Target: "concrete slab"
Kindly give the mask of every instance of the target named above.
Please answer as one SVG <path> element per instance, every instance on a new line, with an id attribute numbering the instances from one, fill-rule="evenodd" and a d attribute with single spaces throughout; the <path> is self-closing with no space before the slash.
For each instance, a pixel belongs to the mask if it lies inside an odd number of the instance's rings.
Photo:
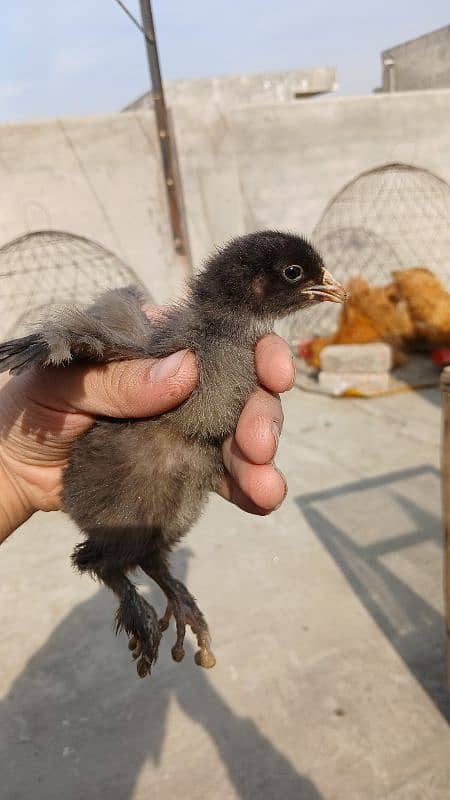
<path id="1" fill-rule="evenodd" d="M 294 390 L 285 401 L 286 422 L 279 460 L 291 487 L 285 506 L 268 519 L 252 518 L 216 498 L 174 558 L 178 575 L 185 576 L 210 621 L 218 663 L 209 673 L 194 666 L 192 638 L 183 665 L 170 661 L 171 630 L 151 680 L 138 681 L 122 636 L 117 641 L 112 632 L 113 599 L 105 589 L 72 573 L 67 555 L 79 536 L 63 515 L 36 515 L 0 552 L 0 618 L 3 636 L 0 646 L 0 755 L 3 795 L 8 800 L 61 798 L 68 799 L 157 800 L 237 800 L 447 800 L 450 777 L 449 697 L 445 684 L 438 459 L 439 395 L 433 391 L 372 400 L 335 400 Z M 143 590 L 154 593 L 142 575 L 137 576 Z M 162 609 L 162 597 L 154 592 L 155 602 Z"/>

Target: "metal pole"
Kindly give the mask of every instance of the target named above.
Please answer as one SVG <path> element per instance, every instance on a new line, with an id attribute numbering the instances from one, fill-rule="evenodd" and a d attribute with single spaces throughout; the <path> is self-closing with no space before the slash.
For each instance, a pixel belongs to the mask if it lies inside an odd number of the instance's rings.
<path id="1" fill-rule="evenodd" d="M 443 535 L 444 547 L 443 551 L 444 571 L 444 589 L 446 633 L 447 667 L 448 683 L 450 688 L 450 368 L 446 367 L 441 374 L 442 406 L 441 462 L 442 476 L 442 483 Z"/>
<path id="2" fill-rule="evenodd" d="M 383 87 L 384 91 L 391 92 L 395 92 L 395 62 L 393 58 L 389 57 L 384 57 L 383 60 L 384 74 Z"/>
<path id="3" fill-rule="evenodd" d="M 189 258 L 189 251 L 187 237 L 183 223 L 181 190 L 176 181 L 175 147 L 170 134 L 170 129 L 161 76 L 157 46 L 151 6 L 151 0 L 140 0 L 140 6 L 143 25 L 152 90 L 152 95 L 158 131 L 164 176 L 168 200 L 171 225 L 175 249 L 178 254 Z"/>

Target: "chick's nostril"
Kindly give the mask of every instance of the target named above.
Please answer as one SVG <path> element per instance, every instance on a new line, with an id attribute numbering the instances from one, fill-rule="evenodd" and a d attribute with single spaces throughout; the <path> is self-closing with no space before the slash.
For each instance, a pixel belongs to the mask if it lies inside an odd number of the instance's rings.
<path id="1" fill-rule="evenodd" d="M 333 285 L 337 283 L 330 272 L 326 269 L 324 269 L 323 272 L 322 279 L 322 283 L 325 285 Z"/>
<path id="2" fill-rule="evenodd" d="M 322 280 L 322 284 L 327 287 L 338 288 L 344 290 L 344 288 L 340 282 L 336 280 L 332 274 L 327 270 L 325 269 L 323 273 Z"/>

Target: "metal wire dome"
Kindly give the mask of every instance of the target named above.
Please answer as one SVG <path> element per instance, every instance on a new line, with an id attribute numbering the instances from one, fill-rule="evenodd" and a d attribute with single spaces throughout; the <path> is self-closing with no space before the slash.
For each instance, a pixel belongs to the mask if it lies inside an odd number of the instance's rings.
<path id="1" fill-rule="evenodd" d="M 450 187 L 447 182 L 427 170 L 401 163 L 389 163 L 363 173 L 349 183 L 330 201 L 311 237 L 321 253 L 328 268 L 338 279 L 345 283 L 353 276 L 360 274 L 373 285 L 389 282 L 392 270 L 417 266 L 425 266 L 434 271 L 446 286 L 450 289 Z M 316 334 L 327 333 L 335 327 L 338 308 L 326 304 L 295 318 L 288 334 L 292 340 Z"/>
<path id="2" fill-rule="evenodd" d="M 0 247 L 0 334 L 3 339 L 26 330 L 28 323 L 39 317 L 39 313 L 49 306 L 74 303 L 81 304 L 88 302 L 103 290 L 140 282 L 134 272 L 115 255 L 98 244 L 83 237 L 60 231 L 45 230 L 26 234 Z"/>

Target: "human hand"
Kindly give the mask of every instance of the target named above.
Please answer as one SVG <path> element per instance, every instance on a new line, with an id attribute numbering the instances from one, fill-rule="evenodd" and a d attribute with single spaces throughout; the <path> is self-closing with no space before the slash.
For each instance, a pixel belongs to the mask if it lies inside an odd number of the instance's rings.
<path id="1" fill-rule="evenodd" d="M 70 369 L 49 367 L 44 370 L 33 370 L 14 377 L 4 375 L 0 376 L 0 534 L 0 542 L 36 510 L 56 510 L 61 508 L 60 496 L 64 471 L 73 441 L 93 425 L 97 416 L 110 416 L 122 418 L 154 416 L 179 405 L 194 390 L 198 376 L 194 353 L 181 351 L 166 358 L 125 361 L 93 366 L 73 365 Z M 242 413 L 234 436 L 224 443 L 223 454 L 227 473 L 220 490 L 222 495 L 250 513 L 267 514 L 281 503 L 286 493 L 285 480 L 272 464 L 282 424 L 281 403 L 274 393 L 285 391 L 291 387 L 294 377 L 293 361 L 288 347 L 277 335 L 271 334 L 258 341 L 255 356 L 256 369 L 261 385 L 249 399 Z"/>

